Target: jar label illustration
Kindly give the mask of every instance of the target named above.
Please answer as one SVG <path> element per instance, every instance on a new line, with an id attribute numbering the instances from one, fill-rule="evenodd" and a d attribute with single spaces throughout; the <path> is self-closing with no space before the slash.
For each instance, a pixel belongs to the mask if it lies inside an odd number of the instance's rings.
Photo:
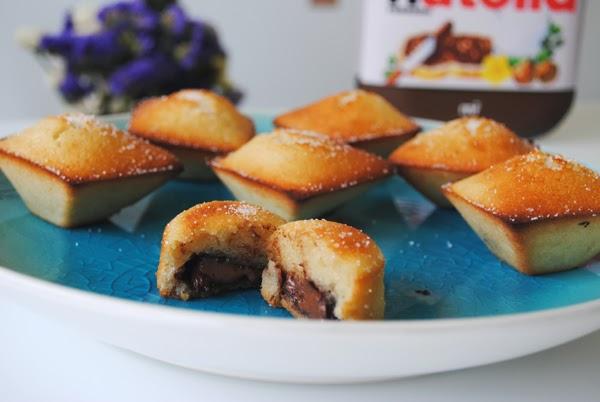
<path id="1" fill-rule="evenodd" d="M 510 91 L 563 91 L 574 88 L 578 35 L 577 18 L 581 10 L 581 1 L 571 0 L 364 0 L 363 5 L 363 28 L 359 80 L 364 84 L 394 87 Z M 472 108 L 477 105 L 463 105 Z"/>

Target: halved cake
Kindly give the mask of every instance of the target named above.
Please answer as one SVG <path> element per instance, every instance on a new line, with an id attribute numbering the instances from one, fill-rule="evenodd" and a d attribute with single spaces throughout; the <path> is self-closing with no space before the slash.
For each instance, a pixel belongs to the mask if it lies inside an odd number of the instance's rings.
<path id="1" fill-rule="evenodd" d="M 358 320 L 365 319 L 382 319 L 384 314 L 384 272 L 385 262 L 382 252 L 373 240 L 359 230 L 348 225 L 322 220 L 307 220 L 284 224 L 275 231 L 268 242 L 267 251 L 269 260 L 267 269 L 263 271 L 261 293 L 264 299 L 272 306 L 283 307 L 298 318 Z"/>
<path id="2" fill-rule="evenodd" d="M 283 219 L 259 207 L 245 203 L 233 201 L 214 201 L 197 205 L 177 215 L 166 227 L 163 235 L 159 266 L 156 274 L 158 287 L 161 296 L 182 299 L 207 297 L 238 289 L 259 288 L 263 269 L 267 266 L 266 246 L 267 240 L 279 225 L 284 223 Z"/>
<path id="3" fill-rule="evenodd" d="M 207 160 L 216 156 L 226 154 L 238 148 L 253 137 L 255 132 L 253 122 L 239 112 L 229 100 L 208 90 L 194 89 L 187 89 L 162 97 L 147 99 L 136 106 L 132 113 L 129 130 L 133 134 L 145 138 L 175 154 L 185 166 L 180 177 L 188 179 L 208 179 L 215 177 L 207 164 Z"/>
<path id="4" fill-rule="evenodd" d="M 574 268 L 583 264 L 600 253 L 600 178 L 598 174 L 583 166 L 555 155 L 535 151 L 528 154 L 515 157 L 466 179 L 443 186 L 444 193 L 468 223 L 498 257 L 525 274 L 544 274 Z"/>
<path id="5" fill-rule="evenodd" d="M 397 168 L 397 172 L 407 180 L 412 186 L 437 205 L 443 207 L 452 207 L 441 191 L 441 185 L 459 180 L 482 171 L 493 165 L 504 161 L 517 155 L 527 153 L 535 148 L 530 142 L 519 137 L 504 125 L 488 118 L 478 117 L 463 117 L 449 122 L 436 129 L 420 134 L 411 140 L 402 145 L 391 154 L 389 159 Z"/>
<path id="6" fill-rule="evenodd" d="M 75 114 L 48 117 L 20 133 L 0 141 L 0 167 L 32 213 L 58 226 L 71 227 L 103 219 L 141 198 L 181 171 L 181 165 L 174 155 L 87 115 Z"/>
<path id="7" fill-rule="evenodd" d="M 340 93 L 323 99 L 311 104 L 278 116 L 274 121 L 275 127 L 313 131 L 327 136 L 334 140 L 346 143 L 386 157 L 393 150 L 416 134 L 420 129 L 416 123 L 399 111 L 381 96 L 374 93 L 362 90 L 354 90 Z"/>
<path id="8" fill-rule="evenodd" d="M 372 154 L 312 133 L 289 130 L 277 130 L 272 133 L 257 136 L 239 149 L 224 157 L 213 160 L 211 164 L 216 174 L 237 198 L 259 205 L 289 220 L 319 216 L 363 192 L 376 182 L 390 175 L 391 170 L 388 162 Z"/>

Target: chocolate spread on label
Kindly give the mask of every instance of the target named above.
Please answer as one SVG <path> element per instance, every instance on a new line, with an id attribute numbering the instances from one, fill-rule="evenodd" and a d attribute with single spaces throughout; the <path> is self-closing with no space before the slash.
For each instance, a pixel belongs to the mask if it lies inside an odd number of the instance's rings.
<path id="1" fill-rule="evenodd" d="M 379 93 L 405 113 L 417 117 L 446 120 L 465 115 L 483 115 L 505 123 L 521 136 L 532 136 L 549 131 L 565 116 L 574 98 L 577 51 L 581 21 L 582 0 L 363 0 L 363 29 L 358 83 L 360 87 Z"/>
<path id="2" fill-rule="evenodd" d="M 282 291 L 282 297 L 286 299 L 289 303 L 293 305 L 295 309 L 308 318 L 321 319 L 335 319 L 333 312 L 335 303 L 332 298 L 322 292 L 308 279 L 299 275 L 287 273 L 284 276 Z"/>
<path id="3" fill-rule="evenodd" d="M 185 265 L 183 270 L 177 275 L 177 278 L 184 281 L 189 287 L 193 295 L 197 297 L 205 297 L 215 295 L 227 291 L 239 289 L 257 288 L 260 284 L 261 273 L 262 269 L 242 264 L 223 256 L 216 256 L 204 254 L 198 254 L 189 259 Z"/>
<path id="4" fill-rule="evenodd" d="M 471 35 L 458 35 L 453 34 L 453 26 L 451 22 L 445 22 L 436 32 L 431 34 L 427 33 L 411 37 L 407 39 L 403 54 L 407 57 L 414 53 L 425 40 L 431 35 L 435 38 L 435 46 L 430 56 L 423 61 L 423 65 L 433 65 L 445 63 L 453 61 L 462 63 L 475 64 L 481 63 L 485 57 L 491 53 L 492 47 L 490 38 Z"/>

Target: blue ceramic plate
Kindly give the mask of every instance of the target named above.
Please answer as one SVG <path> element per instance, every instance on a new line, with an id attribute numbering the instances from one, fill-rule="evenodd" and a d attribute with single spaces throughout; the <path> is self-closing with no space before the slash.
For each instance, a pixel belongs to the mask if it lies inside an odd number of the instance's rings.
<path id="1" fill-rule="evenodd" d="M 386 256 L 386 320 L 410 320 L 490 316 L 539 311 L 600 299 L 600 262 L 592 263 L 584 268 L 562 273 L 536 277 L 524 276 L 495 258 L 455 211 L 436 209 L 399 178 L 393 178 L 325 217 L 360 228 L 376 240 Z M 165 224 L 182 210 L 204 201 L 232 198 L 231 194 L 218 182 L 203 184 L 174 180 L 133 206 L 124 210 L 105 223 L 69 230 L 58 228 L 30 214 L 5 177 L 0 174 L 0 266 L 49 282 L 98 294 L 145 303 L 166 305 L 179 309 L 197 310 L 251 316 L 290 317 L 285 311 L 268 307 L 257 291 L 244 291 L 207 299 L 188 302 L 162 299 L 158 294 L 154 275 L 159 255 L 161 235 Z M 256 114 L 255 119 L 259 132 L 271 130 L 270 116 Z"/>

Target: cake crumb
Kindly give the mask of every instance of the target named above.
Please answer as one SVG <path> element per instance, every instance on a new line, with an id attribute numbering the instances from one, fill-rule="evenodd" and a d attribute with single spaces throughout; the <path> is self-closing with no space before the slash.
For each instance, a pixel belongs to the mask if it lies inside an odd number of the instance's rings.
<path id="1" fill-rule="evenodd" d="M 343 107 L 357 100 L 359 91 L 350 91 L 339 99 L 339 105 Z"/>
<path id="2" fill-rule="evenodd" d="M 215 108 L 214 101 L 209 96 L 204 93 L 200 91 L 192 90 L 182 91 L 176 94 L 177 98 L 190 101 L 195 103 L 198 107 L 199 111 L 206 114 L 215 113 Z"/>
<path id="3" fill-rule="evenodd" d="M 465 125 L 467 129 L 472 136 L 477 135 L 477 132 L 482 123 L 483 122 L 479 119 L 475 118 L 472 118 L 467 121 Z"/>
<path id="4" fill-rule="evenodd" d="M 545 162 L 545 166 L 550 169 L 554 171 L 560 171 L 562 167 L 561 166 L 561 165 L 556 162 L 552 157 L 553 156 L 547 156 Z"/>

